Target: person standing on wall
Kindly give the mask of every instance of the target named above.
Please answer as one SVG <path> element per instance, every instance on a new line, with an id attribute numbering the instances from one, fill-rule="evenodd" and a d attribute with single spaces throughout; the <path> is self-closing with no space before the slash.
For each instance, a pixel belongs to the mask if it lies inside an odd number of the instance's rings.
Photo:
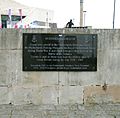
<path id="1" fill-rule="evenodd" d="M 73 20 L 71 18 L 70 21 L 66 24 L 66 28 L 71 28 L 73 24 L 74 25 L 75 24 L 71 21 Z"/>

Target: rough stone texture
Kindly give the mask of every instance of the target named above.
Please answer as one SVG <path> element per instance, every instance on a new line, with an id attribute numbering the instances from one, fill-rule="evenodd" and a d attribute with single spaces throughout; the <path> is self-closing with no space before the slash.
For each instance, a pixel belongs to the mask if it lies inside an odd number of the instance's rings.
<path id="1" fill-rule="evenodd" d="M 79 86 L 63 86 L 59 88 L 59 98 L 60 96 L 59 100 L 60 98 L 59 103 L 62 104 L 77 104 L 75 103 L 82 104 L 83 102 L 83 87 Z"/>
<path id="2" fill-rule="evenodd" d="M 120 56 L 120 29 L 115 30 L 105 29 L 83 29 L 75 28 L 77 29 L 72 29 L 66 28 L 68 29 L 24 29 L 26 30 L 21 29 L 15 30 L 17 29 L 1 29 L 0 32 L 0 118 L 119 118 L 120 116 L 120 71 L 120 62 L 119 64 Z M 62 34 L 66 33 L 83 34 L 98 34 L 97 64 L 97 72 L 22 72 L 22 33 L 58 33 Z"/>
<path id="3" fill-rule="evenodd" d="M 0 97 L 1 95 L 0 99 L 0 103 L 5 104 L 9 104 L 9 88 L 7 87 L 0 87 Z"/>
<path id="4" fill-rule="evenodd" d="M 118 102 L 119 104 L 120 100 L 120 86 L 114 85 L 112 86 L 104 85 L 102 86 L 93 86 L 85 87 L 84 92 L 84 102 L 87 103 L 111 103 L 109 102 L 113 103 L 111 102 L 115 103 Z"/>
<path id="5" fill-rule="evenodd" d="M 38 104 L 57 104 L 57 95 L 58 97 L 57 92 L 58 94 L 57 89 L 54 85 L 52 88 L 52 86 L 50 87 L 31 87 L 27 88 L 23 87 L 13 87 L 13 104 L 19 105 L 24 104 L 30 104 L 32 103 L 37 105 Z"/>
<path id="6" fill-rule="evenodd" d="M 101 105 L 93 104 L 88 106 L 76 104 L 72 105 L 39 105 L 34 105 L 30 104 L 32 105 L 21 105 L 17 106 L 11 105 L 0 105 L 0 118 L 119 118 L 120 116 L 120 105 L 118 104 L 99 104 Z"/>

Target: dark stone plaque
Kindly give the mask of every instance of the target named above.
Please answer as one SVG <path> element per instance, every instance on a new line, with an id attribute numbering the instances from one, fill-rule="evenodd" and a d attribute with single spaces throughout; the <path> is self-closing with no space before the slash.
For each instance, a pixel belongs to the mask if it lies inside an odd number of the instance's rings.
<path id="1" fill-rule="evenodd" d="M 23 36 L 23 71 L 97 71 L 97 35 L 95 34 L 57 34 L 33 33 L 24 33 Z"/>

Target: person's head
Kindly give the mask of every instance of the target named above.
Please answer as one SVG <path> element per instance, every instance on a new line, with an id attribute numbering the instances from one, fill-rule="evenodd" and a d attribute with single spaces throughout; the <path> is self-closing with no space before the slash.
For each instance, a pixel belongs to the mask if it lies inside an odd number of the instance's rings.
<path id="1" fill-rule="evenodd" d="M 70 22 L 72 22 L 72 19 L 70 19 Z"/>

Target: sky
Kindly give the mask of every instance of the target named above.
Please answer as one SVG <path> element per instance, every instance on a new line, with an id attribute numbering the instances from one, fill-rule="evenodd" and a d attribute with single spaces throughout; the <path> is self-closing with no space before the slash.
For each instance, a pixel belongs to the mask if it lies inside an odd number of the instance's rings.
<path id="1" fill-rule="evenodd" d="M 59 28 L 61 28 L 65 27 L 66 23 L 71 19 L 73 19 L 74 25 L 75 27 L 79 26 L 80 20 L 80 0 L 14 0 L 25 5 L 35 7 L 47 9 L 53 10 L 54 12 L 54 22 L 56 22 Z M 92 28 L 103 29 L 111 29 L 113 26 L 113 16 L 114 0 L 84 0 L 84 11 L 86 11 L 84 18 L 85 18 L 85 26 L 92 26 Z M 120 11 L 120 0 L 116 0 L 115 25 L 115 29 L 120 28 L 120 15 L 118 11 Z"/>

